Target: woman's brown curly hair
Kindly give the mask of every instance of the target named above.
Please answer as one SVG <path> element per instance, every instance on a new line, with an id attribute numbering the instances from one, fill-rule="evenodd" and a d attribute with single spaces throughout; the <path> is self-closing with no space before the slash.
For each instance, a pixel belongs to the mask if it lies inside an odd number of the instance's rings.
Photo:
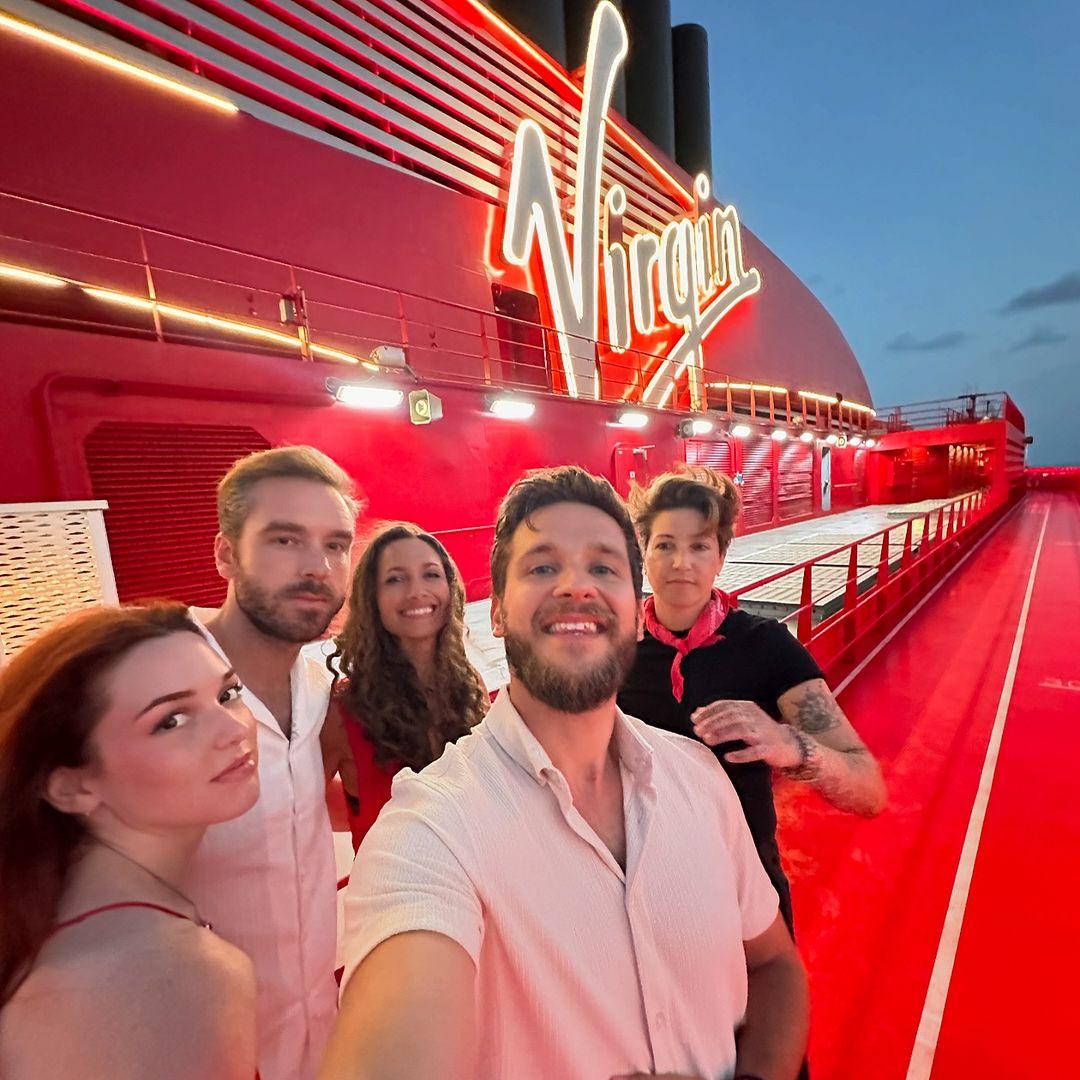
<path id="1" fill-rule="evenodd" d="M 401 522 L 383 526 L 373 535 L 354 572 L 345 627 L 335 640 L 336 650 L 327 665 L 338 659 L 341 672 L 348 680 L 341 691 L 342 701 L 374 747 L 376 764 L 385 767 L 402 764 L 419 770 L 438 757 L 447 743 L 456 741 L 484 717 L 489 699 L 481 678 L 469 662 L 464 649 L 464 590 L 458 570 L 441 542 L 415 525 Z M 402 651 L 397 638 L 385 629 L 377 608 L 377 575 L 380 553 L 393 541 L 419 538 L 438 554 L 450 591 L 450 615 L 437 640 L 434 683 L 430 697 L 425 694 L 414 667 Z"/>

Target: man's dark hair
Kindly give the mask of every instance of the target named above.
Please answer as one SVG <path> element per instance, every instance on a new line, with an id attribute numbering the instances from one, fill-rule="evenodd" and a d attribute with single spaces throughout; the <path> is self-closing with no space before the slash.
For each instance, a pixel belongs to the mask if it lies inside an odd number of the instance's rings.
<path id="1" fill-rule="evenodd" d="M 642 557 L 633 523 L 626 505 L 607 479 L 595 476 L 578 466 L 573 465 L 529 471 L 512 486 L 499 507 L 490 562 L 493 594 L 501 597 L 505 589 L 512 537 L 523 522 L 531 527 L 530 516 L 542 508 L 561 503 L 576 503 L 593 507 L 607 514 L 618 524 L 624 535 L 635 593 L 639 598 L 642 594 Z"/>

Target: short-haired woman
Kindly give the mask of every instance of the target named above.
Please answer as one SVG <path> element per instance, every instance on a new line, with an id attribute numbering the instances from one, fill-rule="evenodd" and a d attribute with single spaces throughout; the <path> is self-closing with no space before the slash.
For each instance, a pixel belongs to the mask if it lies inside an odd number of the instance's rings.
<path id="1" fill-rule="evenodd" d="M 704 741 L 713 749 L 735 787 L 764 866 L 778 892 L 785 921 L 792 927 L 790 889 L 780 863 L 772 788 L 772 768 L 814 786 L 829 802 L 841 809 L 869 816 L 881 811 L 887 796 L 879 767 L 842 712 L 811 655 L 782 624 L 735 609 L 726 593 L 714 586 L 732 538 L 741 503 L 734 482 L 705 466 L 686 466 L 632 492 L 630 502 L 643 547 L 647 577 L 653 591 L 645 603 L 645 632 L 631 673 L 618 699 L 621 709 L 654 725 Z"/>
<path id="2" fill-rule="evenodd" d="M 391 523 L 376 531 L 357 564 L 349 599 L 348 616 L 330 664 L 338 661 L 343 679 L 336 685 L 323 733 L 324 758 L 328 775 L 341 772 L 355 849 L 389 798 L 392 777 L 404 765 L 418 771 L 439 757 L 448 742 L 456 741 L 484 717 L 489 699 L 482 680 L 465 656 L 464 589 L 459 572 L 441 542 L 412 523 Z"/>
<path id="3" fill-rule="evenodd" d="M 214 934 L 184 892 L 184 872 L 207 826 L 247 812 L 259 797 L 254 720 L 241 700 L 239 683 L 178 604 L 86 610 L 53 626 L 13 658 L 0 676 L 0 1038 L 0 1075 L 8 1079 L 75 1076 L 89 1080 L 213 1077 L 217 1080 L 250 1080 L 255 1074 L 254 978 L 247 956 Z"/>

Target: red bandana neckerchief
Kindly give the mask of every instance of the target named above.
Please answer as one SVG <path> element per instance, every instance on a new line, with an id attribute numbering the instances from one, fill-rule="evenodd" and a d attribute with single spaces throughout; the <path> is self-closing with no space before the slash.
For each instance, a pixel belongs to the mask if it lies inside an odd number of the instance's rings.
<path id="1" fill-rule="evenodd" d="M 672 691 L 676 700 L 681 702 L 684 694 L 684 681 L 681 669 L 683 658 L 695 649 L 717 643 L 724 639 L 718 630 L 731 609 L 735 606 L 728 594 L 714 587 L 709 601 L 685 636 L 677 636 L 661 623 L 656 616 L 654 598 L 649 596 L 644 603 L 645 628 L 655 639 L 675 649 L 676 653 L 671 670 Z"/>

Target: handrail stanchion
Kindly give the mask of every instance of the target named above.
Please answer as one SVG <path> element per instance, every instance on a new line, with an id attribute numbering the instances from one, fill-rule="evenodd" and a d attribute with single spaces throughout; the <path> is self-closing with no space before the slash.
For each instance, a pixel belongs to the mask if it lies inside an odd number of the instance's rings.
<path id="1" fill-rule="evenodd" d="M 934 549 L 931 524 L 932 511 L 927 511 L 923 521 L 923 529 L 920 544 L 920 559 L 921 565 L 920 580 L 924 582 L 931 568 L 929 564 L 933 560 Z"/>
<path id="2" fill-rule="evenodd" d="M 912 519 L 908 518 L 905 531 L 905 535 L 901 561 L 901 571 L 906 570 L 910 567 L 912 558 Z"/>
<path id="3" fill-rule="evenodd" d="M 804 644 L 809 641 L 812 629 L 812 568 L 810 563 L 804 567 L 799 616 L 797 626 L 797 639 Z"/>
<path id="4" fill-rule="evenodd" d="M 949 508 L 947 532 L 946 536 L 950 538 L 954 535 L 955 529 L 955 502 L 949 504 Z"/>
<path id="5" fill-rule="evenodd" d="M 891 529 L 886 529 L 882 535 L 881 551 L 878 566 L 876 585 L 876 590 L 878 594 L 878 617 L 888 608 L 888 587 L 890 576 L 890 558 L 891 554 L 890 543 Z"/>
<path id="6" fill-rule="evenodd" d="M 855 639 L 858 607 L 858 590 L 857 585 L 858 569 L 857 542 L 850 546 L 850 554 L 844 602 L 844 617 L 846 621 L 844 636 L 849 648 Z"/>

